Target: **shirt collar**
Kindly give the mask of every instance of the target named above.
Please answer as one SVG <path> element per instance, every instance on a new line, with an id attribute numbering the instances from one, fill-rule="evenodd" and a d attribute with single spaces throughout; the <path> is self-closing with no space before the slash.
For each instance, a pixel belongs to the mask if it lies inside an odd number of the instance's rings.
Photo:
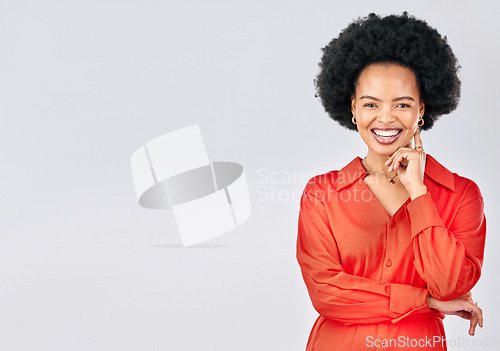
<path id="1" fill-rule="evenodd" d="M 429 154 L 426 154 L 426 162 L 424 174 L 441 185 L 446 187 L 454 192 L 455 190 L 454 177 L 453 173 L 443 166 Z M 359 156 L 356 156 L 353 160 L 339 171 L 335 183 L 337 191 L 355 182 L 360 177 L 367 172 L 364 167 Z"/>

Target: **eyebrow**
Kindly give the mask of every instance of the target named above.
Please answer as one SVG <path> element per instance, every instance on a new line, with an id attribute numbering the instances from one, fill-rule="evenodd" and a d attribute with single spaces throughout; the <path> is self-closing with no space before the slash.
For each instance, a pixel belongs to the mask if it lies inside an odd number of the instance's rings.
<path id="1" fill-rule="evenodd" d="M 394 99 L 393 102 L 394 102 L 402 100 L 408 100 L 415 101 L 412 97 L 408 96 L 404 96 Z M 361 99 L 369 99 L 377 101 L 381 101 L 378 98 L 366 95 L 365 95 L 360 98 Z"/>

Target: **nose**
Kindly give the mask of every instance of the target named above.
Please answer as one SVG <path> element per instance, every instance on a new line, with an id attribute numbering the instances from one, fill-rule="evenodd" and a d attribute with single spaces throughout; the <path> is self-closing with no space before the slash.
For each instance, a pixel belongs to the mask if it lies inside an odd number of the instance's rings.
<path id="1" fill-rule="evenodd" d="M 395 118 L 393 114 L 393 112 L 391 108 L 387 107 L 383 107 L 377 117 L 378 121 L 383 124 L 388 124 L 392 122 Z"/>

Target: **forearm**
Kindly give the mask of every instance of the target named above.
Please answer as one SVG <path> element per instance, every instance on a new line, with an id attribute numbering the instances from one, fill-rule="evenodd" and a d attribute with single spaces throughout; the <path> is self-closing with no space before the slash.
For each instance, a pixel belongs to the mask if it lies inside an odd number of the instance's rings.
<path id="1" fill-rule="evenodd" d="M 396 322 L 414 312 L 427 308 L 426 298 L 429 293 L 427 289 L 404 284 L 396 284 L 385 281 L 378 281 L 355 276 L 340 272 L 329 277 L 315 274 L 306 268 L 302 268 L 302 274 L 308 290 L 314 308 L 323 316 L 337 320 L 346 324 L 367 323 L 390 321 Z"/>
<path id="2" fill-rule="evenodd" d="M 429 192 L 416 198 L 407 205 L 411 225 L 413 248 L 415 259 L 415 268 L 428 285 L 431 295 L 442 300 L 450 300 L 462 295 L 473 287 L 478 280 L 480 275 L 483 255 L 486 226 L 484 215 L 482 211 L 482 200 L 471 202 L 459 209 L 453 223 L 448 228 L 443 222 Z"/>

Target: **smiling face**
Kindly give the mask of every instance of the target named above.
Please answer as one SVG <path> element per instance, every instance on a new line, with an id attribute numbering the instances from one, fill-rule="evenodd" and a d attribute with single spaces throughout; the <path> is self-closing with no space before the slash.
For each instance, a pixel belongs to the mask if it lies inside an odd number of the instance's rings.
<path id="1" fill-rule="evenodd" d="M 369 148 L 369 152 L 373 152 L 379 155 L 391 155 L 400 147 L 408 147 L 418 127 L 419 118 L 424 114 L 425 105 L 420 100 L 420 94 L 415 75 L 412 70 L 392 63 L 376 63 L 365 67 L 359 77 L 354 96 L 352 96 L 352 104 L 351 109 L 353 114 L 356 118 L 357 128 L 360 135 Z"/>

